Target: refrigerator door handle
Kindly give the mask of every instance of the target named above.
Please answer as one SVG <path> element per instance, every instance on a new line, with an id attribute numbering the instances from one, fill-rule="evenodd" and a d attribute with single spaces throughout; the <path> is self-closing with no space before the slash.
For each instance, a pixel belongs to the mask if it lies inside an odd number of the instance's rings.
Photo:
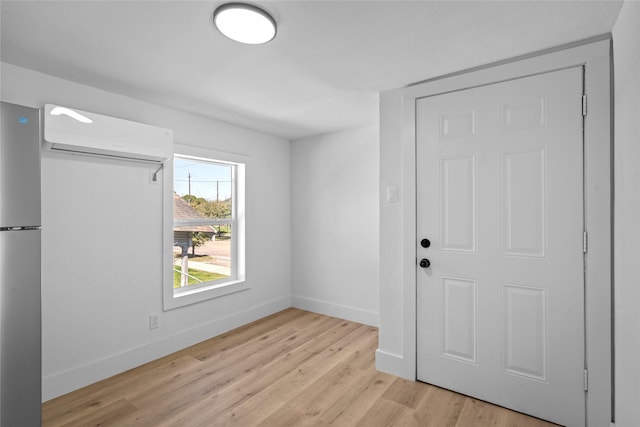
<path id="1" fill-rule="evenodd" d="M 42 230 L 42 226 L 19 226 L 17 227 L 0 227 L 0 231 L 23 231 L 38 230 Z"/>

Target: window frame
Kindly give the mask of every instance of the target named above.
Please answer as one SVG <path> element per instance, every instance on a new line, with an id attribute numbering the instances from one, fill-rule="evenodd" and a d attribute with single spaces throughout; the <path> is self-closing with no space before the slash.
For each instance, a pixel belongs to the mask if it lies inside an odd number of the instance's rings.
<path id="1" fill-rule="evenodd" d="M 178 144 L 174 144 L 174 155 L 164 163 L 163 196 L 163 286 L 163 307 L 165 311 L 224 296 L 249 289 L 246 279 L 245 268 L 245 173 L 248 157 L 240 154 L 221 152 L 200 147 Z M 204 223 L 218 222 L 232 225 L 231 262 L 231 276 L 227 279 L 223 279 L 183 288 L 173 289 L 173 249 L 174 245 L 173 230 L 174 225 L 173 214 L 173 204 L 174 176 L 173 172 L 174 156 L 221 164 L 228 164 L 233 166 L 232 201 L 232 218 L 217 219 L 200 221 L 188 221 L 188 225 L 196 225 Z"/>

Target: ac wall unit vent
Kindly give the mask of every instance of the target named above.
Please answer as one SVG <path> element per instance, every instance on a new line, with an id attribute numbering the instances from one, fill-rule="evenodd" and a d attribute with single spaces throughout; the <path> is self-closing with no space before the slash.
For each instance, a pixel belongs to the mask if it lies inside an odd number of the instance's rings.
<path id="1" fill-rule="evenodd" d="M 173 156 L 173 134 L 172 130 L 122 119 L 51 104 L 46 104 L 44 108 L 44 138 L 45 148 L 54 151 L 77 153 L 156 163 L 162 163 Z"/>

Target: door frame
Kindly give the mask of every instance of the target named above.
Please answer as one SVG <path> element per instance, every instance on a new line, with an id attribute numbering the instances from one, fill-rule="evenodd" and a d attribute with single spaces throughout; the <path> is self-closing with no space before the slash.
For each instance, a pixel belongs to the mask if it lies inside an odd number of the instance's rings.
<path id="1" fill-rule="evenodd" d="M 588 371 L 588 391 L 586 395 L 586 419 L 589 426 L 609 425 L 613 415 L 612 318 L 612 172 L 611 36 L 605 36 L 421 82 L 380 94 L 380 302 L 379 348 L 376 352 L 376 368 L 415 381 L 417 372 L 416 225 L 416 156 L 415 105 L 418 98 L 452 92 L 576 66 L 584 66 L 584 92 L 587 96 L 587 115 L 584 121 L 585 225 L 588 235 L 585 275 L 585 362 Z"/>

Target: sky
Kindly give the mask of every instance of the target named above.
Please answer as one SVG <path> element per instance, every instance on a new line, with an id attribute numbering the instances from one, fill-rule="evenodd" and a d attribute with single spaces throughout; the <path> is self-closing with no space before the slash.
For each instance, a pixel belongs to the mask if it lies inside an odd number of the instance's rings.
<path id="1" fill-rule="evenodd" d="M 231 187 L 232 167 L 229 165 L 221 164 L 186 158 L 182 158 L 174 156 L 174 191 L 181 196 L 189 194 L 189 179 L 191 183 L 191 194 L 197 197 L 201 197 L 211 201 L 227 199 L 231 197 Z"/>

